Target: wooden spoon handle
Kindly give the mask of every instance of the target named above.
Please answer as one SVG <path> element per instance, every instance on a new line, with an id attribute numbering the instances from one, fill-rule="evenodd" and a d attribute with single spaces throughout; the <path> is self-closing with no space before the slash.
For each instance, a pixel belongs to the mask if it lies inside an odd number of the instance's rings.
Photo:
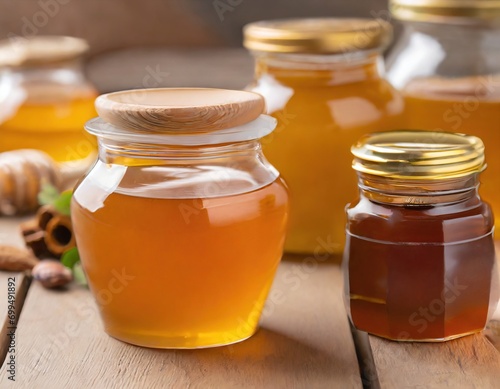
<path id="1" fill-rule="evenodd" d="M 61 181 L 58 187 L 62 190 L 72 189 L 76 184 L 80 178 L 84 176 L 94 164 L 96 159 L 96 154 L 92 154 L 87 157 L 83 159 L 61 163 L 58 165 Z"/>

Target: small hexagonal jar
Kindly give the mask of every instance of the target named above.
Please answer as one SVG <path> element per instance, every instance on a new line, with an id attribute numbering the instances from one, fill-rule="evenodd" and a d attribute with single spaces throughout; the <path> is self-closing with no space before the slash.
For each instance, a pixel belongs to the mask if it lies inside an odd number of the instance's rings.
<path id="1" fill-rule="evenodd" d="M 479 138 L 460 134 L 420 131 L 392 131 L 364 136 L 352 149 L 355 158 L 352 166 L 358 173 L 360 198 L 347 208 L 347 242 L 344 254 L 345 300 L 351 321 L 356 328 L 389 339 L 403 341 L 443 341 L 474 333 L 483 329 L 497 305 L 499 288 L 493 237 L 494 221 L 490 207 L 478 195 L 479 174 L 484 168 L 484 145 Z"/>

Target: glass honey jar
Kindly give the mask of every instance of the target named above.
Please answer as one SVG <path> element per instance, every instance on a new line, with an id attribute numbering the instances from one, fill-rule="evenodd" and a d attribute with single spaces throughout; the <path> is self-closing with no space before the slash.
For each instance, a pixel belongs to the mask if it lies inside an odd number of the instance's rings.
<path id="1" fill-rule="evenodd" d="M 81 58 L 88 48 L 87 42 L 77 38 L 60 36 L 40 36 L 28 39 L 19 38 L 0 41 L 0 152 L 18 149 L 36 149 L 44 151 L 57 161 L 67 161 L 82 160 L 95 152 L 95 139 L 83 129 L 84 122 L 96 116 L 94 102 L 97 95 L 96 90 L 85 78 L 82 67 Z"/>
<path id="2" fill-rule="evenodd" d="M 487 157 L 488 168 L 482 176 L 481 194 L 490 202 L 494 213 L 500 215 L 500 154 L 495 151 L 500 149 L 500 2 L 495 0 L 391 0 L 392 15 L 404 24 L 404 33 L 387 59 L 388 79 L 404 94 L 405 104 L 402 126 L 406 128 L 467 133 L 481 138 L 489 151 Z"/>
<path id="3" fill-rule="evenodd" d="M 285 245 L 285 251 L 296 253 L 341 253 L 344 242 L 344 206 L 357 193 L 356 182 L 350 174 L 350 146 L 363 134 L 395 127 L 402 108 L 402 98 L 385 80 L 381 53 L 391 41 L 392 31 L 390 24 L 380 20 L 360 19 L 320 18 L 266 21 L 249 24 L 244 28 L 244 45 L 254 55 L 256 64 L 254 81 L 248 88 L 263 95 L 266 100 L 268 113 L 278 119 L 278 129 L 263 140 L 264 154 L 281 173 L 289 186 L 292 197 L 290 228 Z"/>
<path id="4" fill-rule="evenodd" d="M 343 266 L 345 278 L 345 301 L 352 323 L 356 328 L 386 338 L 403 341 L 443 341 L 481 331 L 496 308 L 499 291 L 493 232 L 494 219 L 489 205 L 482 201 L 478 193 L 479 175 L 484 169 L 484 146 L 480 138 L 461 134 L 410 130 L 383 132 L 364 136 L 351 148 L 354 155 L 353 167 L 358 173 L 359 199 L 347 208 L 347 237 Z"/>
<path id="5" fill-rule="evenodd" d="M 263 114 L 264 102 L 261 96 L 250 92 L 208 89 L 166 89 L 117 92 L 101 96 L 95 102 L 100 118 L 87 122 L 86 129 L 98 138 L 99 160 L 75 190 L 71 210 L 77 244 L 90 287 L 100 309 L 106 332 L 117 339 L 141 346 L 160 348 L 197 348 L 229 344 L 249 338 L 256 330 L 261 312 L 282 254 L 288 214 L 288 192 L 278 173 L 263 156 L 259 139 L 273 131 L 276 125 L 275 119 Z"/>

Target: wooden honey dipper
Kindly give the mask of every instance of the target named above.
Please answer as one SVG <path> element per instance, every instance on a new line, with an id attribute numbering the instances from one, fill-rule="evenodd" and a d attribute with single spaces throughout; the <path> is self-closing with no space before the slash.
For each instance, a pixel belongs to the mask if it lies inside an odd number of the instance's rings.
<path id="1" fill-rule="evenodd" d="M 60 190 L 68 189 L 77 182 L 75 181 L 86 172 L 94 159 L 94 155 L 79 161 L 75 161 L 59 164 L 44 152 L 31 149 L 22 149 L 0 153 L 0 215 L 12 215 L 32 212 L 39 208 L 38 195 L 44 182 L 51 184 Z"/>

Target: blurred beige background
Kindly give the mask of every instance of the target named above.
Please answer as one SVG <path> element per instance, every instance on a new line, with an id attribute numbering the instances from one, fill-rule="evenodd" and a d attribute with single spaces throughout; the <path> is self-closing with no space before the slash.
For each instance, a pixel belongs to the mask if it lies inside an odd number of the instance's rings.
<path id="1" fill-rule="evenodd" d="M 102 92 L 121 89 L 145 87 L 145 77 L 153 81 L 146 86 L 193 86 L 241 88 L 249 81 L 252 71 L 252 59 L 240 48 L 242 37 L 241 30 L 243 25 L 256 20 L 293 17 L 334 16 L 339 17 L 354 16 L 387 18 L 387 0 L 0 0 L 0 39 L 18 36 L 28 37 L 35 35 L 71 35 L 87 39 L 91 46 L 87 64 L 88 75 Z"/>
<path id="2" fill-rule="evenodd" d="M 386 8 L 387 0 L 140 0 L 0 0 L 0 37 L 4 38 L 12 34 L 24 36 L 34 34 L 67 34 L 87 38 L 92 45 L 94 53 L 126 47 L 152 45 L 183 46 L 239 46 L 241 39 L 241 27 L 246 23 L 257 20 L 275 18 L 317 16 L 370 16 Z"/>

